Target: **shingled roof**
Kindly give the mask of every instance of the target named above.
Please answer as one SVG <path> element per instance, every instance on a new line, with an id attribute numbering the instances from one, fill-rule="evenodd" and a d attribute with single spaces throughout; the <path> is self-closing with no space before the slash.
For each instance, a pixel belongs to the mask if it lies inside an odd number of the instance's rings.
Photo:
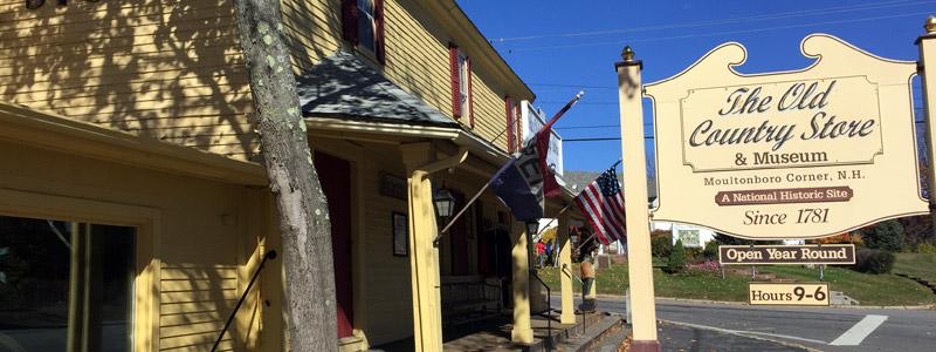
<path id="1" fill-rule="evenodd" d="M 451 127 L 460 128 L 457 122 L 423 101 L 418 97 L 390 81 L 377 71 L 350 53 L 340 50 L 297 77 L 297 87 L 303 117 L 324 117 L 348 119 L 363 121 Z"/>

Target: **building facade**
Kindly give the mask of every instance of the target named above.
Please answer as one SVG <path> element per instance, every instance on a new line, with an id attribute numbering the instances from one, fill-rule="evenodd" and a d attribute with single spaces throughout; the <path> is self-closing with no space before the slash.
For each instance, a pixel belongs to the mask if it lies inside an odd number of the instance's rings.
<path id="1" fill-rule="evenodd" d="M 139 351 L 202 351 L 211 347 L 268 250 L 279 250 L 280 240 L 252 116 L 252 104 L 231 1 L 71 1 L 67 2 L 0 0 L 0 195 L 0 317 L 21 324 L 0 329 L 1 341 L 30 350 L 96 351 L 105 348 Z M 442 236 L 431 200 L 440 188 L 452 192 L 460 210 L 519 145 L 518 103 L 536 98 L 453 1 L 377 0 L 283 0 L 284 31 L 290 46 L 303 114 L 332 220 L 340 349 L 359 350 L 413 337 L 418 351 L 441 348 L 441 331 L 458 313 L 442 310 L 465 302 L 459 287 L 479 282 L 494 287 L 483 296 L 499 310 L 513 306 L 515 342 L 531 342 L 526 240 L 523 225 L 488 191 Z M 284 350 L 282 260 L 269 260 L 221 341 L 221 350 L 274 351 Z M 548 203 L 547 212 L 555 213 L 572 198 L 567 194 Z"/>

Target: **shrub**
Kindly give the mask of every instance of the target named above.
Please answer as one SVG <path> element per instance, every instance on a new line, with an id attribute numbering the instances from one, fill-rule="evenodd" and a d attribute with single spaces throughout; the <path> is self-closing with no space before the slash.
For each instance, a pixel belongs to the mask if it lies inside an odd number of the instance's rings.
<path id="1" fill-rule="evenodd" d="M 718 260 L 718 246 L 721 244 L 717 241 L 712 240 L 706 243 L 705 247 L 702 252 L 702 258 L 709 260 Z"/>
<path id="2" fill-rule="evenodd" d="M 677 273 L 682 272 L 685 268 L 687 259 L 686 256 L 686 251 L 683 245 L 681 240 L 677 240 L 676 244 L 673 247 L 672 252 L 669 257 L 666 267 L 663 269 L 668 273 Z"/>
<path id="3" fill-rule="evenodd" d="M 878 249 L 895 252 L 901 251 L 904 245 L 904 231 L 903 226 L 897 221 L 893 220 L 889 220 L 877 224 L 871 229 L 864 234 L 864 242 L 867 247 L 873 249 Z"/>
<path id="4" fill-rule="evenodd" d="M 918 253 L 935 254 L 936 254 L 936 246 L 935 246 L 931 243 L 927 242 L 923 242 L 918 246 L 917 251 Z"/>
<path id="5" fill-rule="evenodd" d="M 896 257 L 894 253 L 889 251 L 873 249 L 861 249 L 856 252 L 856 264 L 852 268 L 853 270 L 864 273 L 879 274 L 889 273 L 892 270 Z"/>
<path id="6" fill-rule="evenodd" d="M 672 251 L 673 246 L 671 241 L 671 237 L 668 233 L 664 235 L 658 235 L 651 237 L 651 251 L 653 257 L 665 258 L 669 257 Z"/>

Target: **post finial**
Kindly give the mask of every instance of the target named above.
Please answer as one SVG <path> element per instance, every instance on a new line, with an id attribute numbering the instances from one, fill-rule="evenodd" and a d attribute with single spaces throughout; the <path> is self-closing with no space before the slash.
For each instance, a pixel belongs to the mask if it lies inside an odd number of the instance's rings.
<path id="1" fill-rule="evenodd" d="M 625 46 L 621 54 L 622 58 L 623 58 L 624 62 L 630 62 L 634 61 L 634 52 L 630 46 Z"/>
<path id="2" fill-rule="evenodd" d="M 927 34 L 929 34 L 936 33 L 936 16 L 935 16 L 930 15 L 927 19 L 924 25 L 924 28 Z"/>

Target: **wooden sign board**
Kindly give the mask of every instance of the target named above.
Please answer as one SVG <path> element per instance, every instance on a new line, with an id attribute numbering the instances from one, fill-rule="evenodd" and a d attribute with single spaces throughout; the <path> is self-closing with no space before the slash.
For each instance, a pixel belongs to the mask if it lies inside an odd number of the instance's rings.
<path id="1" fill-rule="evenodd" d="M 749 283 L 749 303 L 752 305 L 795 305 L 818 306 L 826 306 L 830 305 L 828 285 L 824 283 L 816 284 L 783 284 L 761 283 Z"/>
<path id="2" fill-rule="evenodd" d="M 921 193 L 910 80 L 916 73 L 916 63 L 881 59 L 829 35 L 812 35 L 805 38 L 800 47 L 804 55 L 817 60 L 805 70 L 746 75 L 732 69 L 745 61 L 747 53 L 742 45 L 730 42 L 714 49 L 681 74 L 645 87 L 645 94 L 653 100 L 659 208 L 653 211 L 653 220 L 700 225 L 739 237 L 760 239 L 814 238 L 835 235 L 887 219 L 929 213 Z"/>
<path id="3" fill-rule="evenodd" d="M 851 244 L 825 244 L 823 245 L 763 245 L 745 246 L 741 245 L 719 246 L 719 264 L 724 265 L 799 264 L 821 264 L 840 265 L 855 264 L 855 246 Z"/>

